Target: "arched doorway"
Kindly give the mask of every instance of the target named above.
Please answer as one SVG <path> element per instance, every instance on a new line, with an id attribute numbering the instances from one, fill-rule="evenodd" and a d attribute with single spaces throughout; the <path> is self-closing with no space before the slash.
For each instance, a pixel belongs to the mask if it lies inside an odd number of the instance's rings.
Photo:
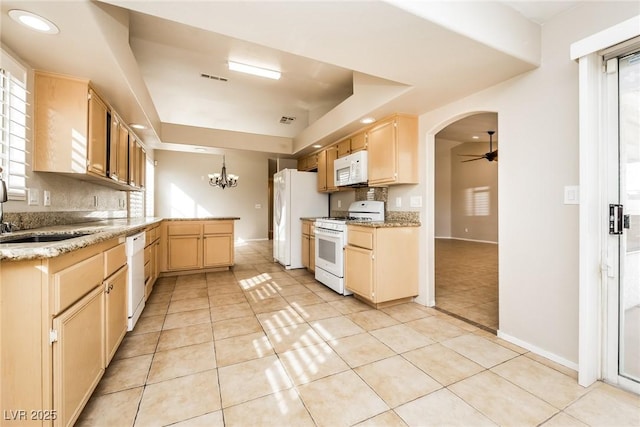
<path id="1" fill-rule="evenodd" d="M 450 124 L 435 135 L 434 157 L 435 167 L 435 215 L 434 219 L 435 289 L 435 307 L 484 329 L 496 332 L 498 328 L 498 172 L 497 168 L 498 126 L 497 113 L 482 113 L 469 115 Z"/>

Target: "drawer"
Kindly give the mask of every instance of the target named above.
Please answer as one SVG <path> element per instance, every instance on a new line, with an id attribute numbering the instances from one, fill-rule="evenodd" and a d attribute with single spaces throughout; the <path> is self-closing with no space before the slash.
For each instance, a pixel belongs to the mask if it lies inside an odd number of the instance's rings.
<path id="1" fill-rule="evenodd" d="M 80 262 L 53 275 L 54 315 L 61 312 L 78 300 L 102 282 L 104 277 L 104 265 L 103 254 L 101 253 Z"/>
<path id="2" fill-rule="evenodd" d="M 373 231 L 365 230 L 358 228 L 349 228 L 348 233 L 348 239 L 347 243 L 350 245 L 368 249 L 373 249 Z"/>
<path id="3" fill-rule="evenodd" d="M 107 278 L 119 269 L 126 264 L 126 253 L 125 244 L 123 243 L 109 250 L 104 253 L 104 277 Z"/>
<path id="4" fill-rule="evenodd" d="M 148 245 L 150 246 L 146 246 L 144 250 L 144 263 L 146 264 L 150 262 L 151 258 L 152 245 Z"/>
<path id="5" fill-rule="evenodd" d="M 173 223 L 169 224 L 167 228 L 167 232 L 169 236 L 184 235 L 198 235 L 201 233 L 202 225 L 201 223 L 197 223 L 193 224 L 193 223 L 186 222 L 184 223 Z"/>
<path id="6" fill-rule="evenodd" d="M 209 222 L 204 224 L 204 234 L 233 234 L 233 222 L 229 221 L 216 221 L 214 222 Z"/>
<path id="7" fill-rule="evenodd" d="M 310 234 L 311 223 L 308 221 L 302 221 L 302 234 Z"/>
<path id="8" fill-rule="evenodd" d="M 144 267 L 144 275 L 145 283 L 148 281 L 151 275 L 151 263 L 147 263 Z"/>
<path id="9" fill-rule="evenodd" d="M 147 245 L 152 243 L 154 241 L 159 237 L 159 228 L 160 227 L 156 226 L 146 231 L 146 237 L 145 235 Z"/>

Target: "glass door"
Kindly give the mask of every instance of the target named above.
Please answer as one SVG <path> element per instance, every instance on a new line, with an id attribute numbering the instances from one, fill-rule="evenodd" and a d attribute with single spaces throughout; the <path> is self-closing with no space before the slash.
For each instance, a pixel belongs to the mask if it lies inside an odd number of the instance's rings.
<path id="1" fill-rule="evenodd" d="M 619 237 L 618 248 L 619 253 L 618 296 L 618 374 L 631 381 L 640 382 L 640 51 L 618 59 L 619 144 L 619 193 L 620 203 L 623 207 L 621 219 L 622 223 L 622 233 Z"/>

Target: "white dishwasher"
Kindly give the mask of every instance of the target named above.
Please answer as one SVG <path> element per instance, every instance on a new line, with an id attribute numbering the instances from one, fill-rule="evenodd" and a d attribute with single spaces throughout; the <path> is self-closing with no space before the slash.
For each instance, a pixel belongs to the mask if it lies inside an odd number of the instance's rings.
<path id="1" fill-rule="evenodd" d="M 128 331 L 132 331 L 144 308 L 144 259 L 145 237 L 145 231 L 126 238 L 125 246 L 127 258 L 128 272 Z"/>

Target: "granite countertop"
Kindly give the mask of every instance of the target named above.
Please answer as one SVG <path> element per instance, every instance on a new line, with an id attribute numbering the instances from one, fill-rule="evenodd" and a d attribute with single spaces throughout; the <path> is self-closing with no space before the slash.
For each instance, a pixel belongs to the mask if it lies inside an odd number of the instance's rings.
<path id="1" fill-rule="evenodd" d="M 419 227 L 422 225 L 418 222 L 412 221 L 394 221 L 396 220 L 388 221 L 390 220 L 382 221 L 365 221 L 351 220 L 347 221 L 347 225 L 354 225 L 373 228 L 401 227 Z"/>
<path id="2" fill-rule="evenodd" d="M 0 261 L 15 261 L 50 258 L 60 255 L 117 237 L 121 237 L 134 234 L 151 225 L 162 222 L 163 218 L 153 217 L 149 218 L 138 218 L 103 220 L 67 225 L 58 225 L 8 233 L 0 235 Z M 75 233 L 91 233 L 86 235 L 65 240 L 50 242 L 20 243 L 14 243 L 2 242 L 10 239 L 37 235 L 56 234 L 73 234 Z"/>
<path id="3" fill-rule="evenodd" d="M 170 221 L 200 221 L 219 220 L 239 220 L 242 218 L 238 217 L 194 217 L 192 218 L 165 218 L 165 220 Z"/>

